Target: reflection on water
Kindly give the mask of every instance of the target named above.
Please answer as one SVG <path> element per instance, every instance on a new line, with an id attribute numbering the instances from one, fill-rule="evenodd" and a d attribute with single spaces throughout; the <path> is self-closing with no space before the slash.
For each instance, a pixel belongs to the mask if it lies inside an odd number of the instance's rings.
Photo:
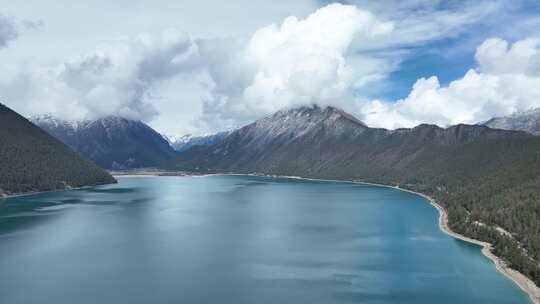
<path id="1" fill-rule="evenodd" d="M 316 303 L 528 303 L 527 297 L 507 279 L 498 273 L 476 246 L 452 239 L 437 228 L 437 212 L 421 197 L 393 189 L 353 184 L 234 176 L 206 177 L 159 177 L 121 178 L 118 185 L 8 199 L 0 204 L 0 303 Z"/>

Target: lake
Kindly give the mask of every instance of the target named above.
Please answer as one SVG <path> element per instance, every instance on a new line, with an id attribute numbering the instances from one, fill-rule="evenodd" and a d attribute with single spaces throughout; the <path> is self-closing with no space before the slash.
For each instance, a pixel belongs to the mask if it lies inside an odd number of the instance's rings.
<path id="1" fill-rule="evenodd" d="M 423 198 L 414 194 L 389 188 L 338 182 L 322 182 L 247 176 L 209 176 L 205 177 L 122 177 L 116 185 L 14 198 L 0 201 L 0 303 L 12 304 L 135 303 L 310 303 L 530 303 L 526 294 L 496 270 L 493 264 L 481 254 L 479 247 L 450 237 L 438 229 L 438 212 Z"/>

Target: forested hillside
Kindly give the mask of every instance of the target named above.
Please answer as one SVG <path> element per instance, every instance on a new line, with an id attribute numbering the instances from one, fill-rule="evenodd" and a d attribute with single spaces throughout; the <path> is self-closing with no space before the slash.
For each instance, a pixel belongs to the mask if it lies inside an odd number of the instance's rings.
<path id="1" fill-rule="evenodd" d="M 343 111 L 333 108 L 305 107 L 288 111 L 282 111 L 235 131 L 219 144 L 209 147 L 195 147 L 182 153 L 175 163 L 176 169 L 209 172 L 255 173 L 364 181 L 395 185 L 429 194 L 448 210 L 450 227 L 457 232 L 494 244 L 495 253 L 504 259 L 515 269 L 527 275 L 540 285 L 540 270 L 538 263 L 540 256 L 540 138 L 523 132 L 496 130 L 484 126 L 468 125 L 459 125 L 444 129 L 433 125 L 423 125 L 410 129 L 389 130 L 369 128 Z"/>
<path id="2" fill-rule="evenodd" d="M 0 103 L 0 196 L 22 193 L 64 189 L 71 187 L 76 187 L 105 184 L 116 182 L 112 176 L 91 162 L 85 159 L 65 145 L 10 109 Z"/>

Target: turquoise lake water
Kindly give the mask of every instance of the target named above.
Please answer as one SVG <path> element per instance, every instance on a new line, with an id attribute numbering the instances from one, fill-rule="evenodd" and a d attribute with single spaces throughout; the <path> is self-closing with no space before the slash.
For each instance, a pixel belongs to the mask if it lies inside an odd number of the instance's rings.
<path id="1" fill-rule="evenodd" d="M 347 183 L 306 181 L 242 176 L 211 176 L 207 177 L 119 177 L 119 184 L 91 189 L 43 194 L 0 201 L 0 303 L 12 304 L 135 303 L 279 303 L 453 303 L 529 303 L 528 297 L 508 279 L 496 271 L 494 265 L 481 254 L 479 247 L 452 238 L 439 230 L 437 211 L 422 197 L 395 189 Z"/>

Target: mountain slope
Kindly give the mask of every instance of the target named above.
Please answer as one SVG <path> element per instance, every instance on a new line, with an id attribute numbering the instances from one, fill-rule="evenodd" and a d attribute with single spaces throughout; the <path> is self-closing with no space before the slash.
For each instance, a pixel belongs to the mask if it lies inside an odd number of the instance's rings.
<path id="1" fill-rule="evenodd" d="M 323 108 L 314 106 L 282 111 L 244 127 L 232 133 L 220 143 L 209 147 L 194 147 L 180 154 L 175 163 L 176 169 L 209 172 L 257 173 L 331 179 L 359 180 L 394 185 L 429 194 L 448 210 L 450 227 L 462 234 L 494 244 L 495 253 L 505 259 L 510 266 L 540 283 L 540 232 L 540 139 L 525 132 L 498 130 L 476 125 L 457 125 L 445 129 L 432 125 L 421 125 L 411 129 L 390 130 L 370 128 L 342 111 L 331 107 Z M 498 232 L 497 226 L 511 232 L 511 238 Z"/>
<path id="2" fill-rule="evenodd" d="M 529 111 L 517 113 L 506 117 L 499 117 L 491 119 L 483 124 L 484 125 L 492 128 L 510 130 L 520 130 L 525 131 L 534 135 L 540 135 L 540 108 Z"/>
<path id="3" fill-rule="evenodd" d="M 68 188 L 111 183 L 115 182 L 113 177 L 92 163 L 84 159 L 65 145 L 5 106 L 0 103 L 0 196 L 5 195 L 30 192 L 56 190 Z"/>
<path id="4" fill-rule="evenodd" d="M 528 137 L 525 133 L 496 130 L 481 126 L 460 125 L 445 129 L 432 125 L 421 125 L 412 129 L 389 130 L 370 128 L 355 118 L 340 110 L 332 107 L 323 108 L 315 107 L 303 107 L 287 111 L 282 111 L 253 123 L 232 133 L 218 144 L 206 148 L 196 147 L 181 154 L 177 162 L 178 167 L 190 168 L 199 167 L 199 170 L 216 171 L 264 172 L 269 174 L 300 175 L 327 175 L 334 171 L 345 172 L 337 164 L 353 163 L 363 167 L 354 174 L 372 178 L 375 170 L 379 174 L 388 174 L 404 168 L 426 149 L 432 145 L 446 146 L 466 143 L 481 140 L 514 137 Z M 337 172 L 332 174 L 343 175 Z"/>
<path id="5" fill-rule="evenodd" d="M 189 134 L 180 137 L 168 136 L 164 136 L 164 137 L 175 151 L 180 152 L 184 151 L 194 146 L 208 146 L 213 145 L 218 143 L 231 133 L 233 131 L 225 131 L 217 133 L 208 135 L 197 136 L 193 136 Z"/>
<path id="6" fill-rule="evenodd" d="M 34 123 L 78 152 L 103 168 L 110 169 L 123 169 L 158 166 L 174 156 L 175 152 L 161 135 L 143 122 L 130 120 L 121 117 L 111 116 L 91 121 L 70 122 L 61 120 L 50 116 L 32 117 Z"/>

